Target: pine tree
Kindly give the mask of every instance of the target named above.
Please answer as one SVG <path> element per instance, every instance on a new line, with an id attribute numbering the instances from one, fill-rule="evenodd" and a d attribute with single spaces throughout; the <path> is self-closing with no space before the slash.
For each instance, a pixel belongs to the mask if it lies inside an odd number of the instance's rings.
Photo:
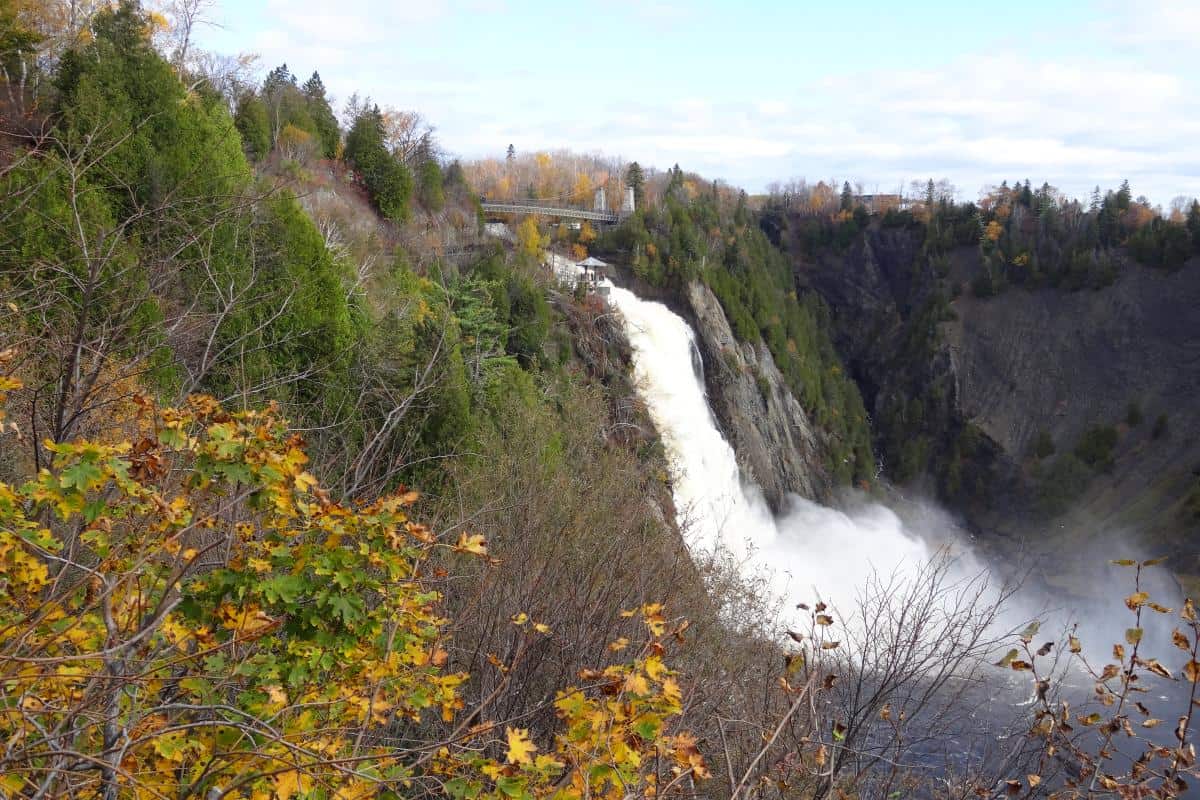
<path id="1" fill-rule="evenodd" d="M 667 196 L 675 196 L 677 192 L 681 191 L 683 186 L 683 173 L 677 162 L 668 172 L 670 176 L 666 192 Z"/>
<path id="2" fill-rule="evenodd" d="M 277 143 L 284 127 L 288 124 L 292 124 L 301 129 L 312 132 L 313 126 L 310 118 L 297 122 L 295 111 L 297 106 L 303 107 L 303 98 L 299 96 L 295 77 L 284 63 L 269 72 L 262 86 L 261 95 L 270 115 L 272 143 Z M 308 117 L 305 112 L 301 116 Z"/>
<path id="3" fill-rule="evenodd" d="M 842 188 L 840 205 L 841 211 L 851 211 L 854 206 L 854 196 L 850 185 L 848 181 L 845 181 Z"/>
<path id="4" fill-rule="evenodd" d="M 1116 196 L 1116 200 L 1117 210 L 1123 212 L 1129 209 L 1132 199 L 1130 186 L 1127 179 L 1122 182 Z"/>
<path id="5" fill-rule="evenodd" d="M 421 205 L 430 212 L 437 212 L 442 210 L 445 204 L 444 177 L 440 166 L 436 160 L 430 159 L 424 161 L 419 169 L 419 184 L 418 189 Z"/>
<path id="6" fill-rule="evenodd" d="M 507 162 L 510 164 L 515 160 L 516 155 L 514 145 L 510 143 L 507 148 L 506 157 Z"/>
<path id="7" fill-rule="evenodd" d="M 634 197 L 635 207 L 642 208 L 644 198 L 645 180 L 644 173 L 638 162 L 634 161 L 629 166 L 626 171 L 625 180 L 626 185 L 633 189 Z"/>
<path id="8" fill-rule="evenodd" d="M 296 86 L 296 78 L 290 71 L 286 63 L 284 63 L 269 72 L 263 83 L 263 94 L 270 94 L 287 86 Z"/>
<path id="9" fill-rule="evenodd" d="M 391 155 L 384 143 L 384 128 L 382 114 L 378 106 L 374 105 L 369 109 L 364 109 L 354 121 L 346 138 L 344 158 L 359 172 L 375 206 L 385 217 L 397 221 L 407 219 L 409 212 L 409 202 L 412 192 L 413 178 L 408 169 Z"/>
<path id="10" fill-rule="evenodd" d="M 253 161 L 262 160 L 271 150 L 271 127 L 266 107 L 260 98 L 252 93 L 247 93 L 239 99 L 234 118 L 235 124 L 242 138 L 243 146 Z"/>
<path id="11" fill-rule="evenodd" d="M 335 158 L 340 137 L 339 126 L 328 99 L 325 86 L 318 72 L 314 71 L 313 75 L 300 87 L 306 101 L 308 114 L 312 120 L 325 158 Z"/>

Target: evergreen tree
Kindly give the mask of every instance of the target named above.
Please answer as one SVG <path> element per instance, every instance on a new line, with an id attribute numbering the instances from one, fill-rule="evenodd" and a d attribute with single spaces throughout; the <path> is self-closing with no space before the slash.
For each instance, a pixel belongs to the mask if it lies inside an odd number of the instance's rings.
<path id="1" fill-rule="evenodd" d="M 626 171 L 625 180 L 626 185 L 633 189 L 635 207 L 641 208 L 644 202 L 645 178 L 643 170 L 638 162 L 634 161 L 629 166 Z"/>
<path id="2" fill-rule="evenodd" d="M 683 187 L 683 173 L 677 162 L 668 172 L 669 178 L 666 195 L 670 197 L 676 197 Z"/>
<path id="3" fill-rule="evenodd" d="M 740 227 L 746 226 L 749 222 L 749 215 L 747 207 L 747 193 L 743 190 L 739 192 L 737 204 L 734 215 L 734 224 Z"/>
<path id="4" fill-rule="evenodd" d="M 840 203 L 840 207 L 842 211 L 852 211 L 854 204 L 854 196 L 849 182 L 845 181 L 842 188 Z"/>
<path id="5" fill-rule="evenodd" d="M 312 119 L 324 158 L 335 158 L 340 138 L 338 122 L 329 102 L 324 84 L 318 72 L 314 71 L 313 75 L 302 85 L 301 90 L 306 100 L 308 115 Z"/>
<path id="6" fill-rule="evenodd" d="M 384 130 L 382 114 L 376 104 L 368 109 L 364 109 L 354 121 L 346 138 L 344 158 L 359 173 L 376 208 L 386 217 L 395 221 L 407 219 L 409 212 L 409 200 L 412 193 L 412 176 L 408 169 L 394 158 L 384 143 Z"/>
<path id="7" fill-rule="evenodd" d="M 459 160 L 456 159 L 450 163 L 445 172 L 443 183 L 445 187 L 453 189 L 465 189 L 469 188 L 464 170 Z"/>
<path id="8" fill-rule="evenodd" d="M 238 101 L 235 116 L 235 125 L 241 135 L 244 147 L 252 160 L 262 160 L 271 150 L 271 128 L 266 106 L 256 94 L 246 93 Z"/>
<path id="9" fill-rule="evenodd" d="M 271 70 L 264 81 L 261 92 L 262 99 L 266 106 L 271 125 L 272 145 L 277 144 L 284 128 L 289 125 L 312 135 L 317 135 L 317 128 L 308 112 L 308 102 L 296 84 L 296 79 L 285 63 Z"/>
<path id="10" fill-rule="evenodd" d="M 1116 207 L 1117 211 L 1122 212 L 1128 210 L 1132 202 L 1132 198 L 1130 186 L 1126 178 L 1122 183 L 1116 195 Z"/>
<path id="11" fill-rule="evenodd" d="M 515 159 L 516 155 L 514 145 L 510 143 L 508 146 L 506 154 L 506 160 L 510 165 Z"/>
<path id="12" fill-rule="evenodd" d="M 1101 202 L 1101 195 L 1100 188 L 1097 184 L 1093 190 L 1090 201 L 1089 210 L 1092 213 L 1096 213 L 1100 210 Z"/>
<path id="13" fill-rule="evenodd" d="M 442 171 L 436 160 L 430 159 L 423 162 L 419 170 L 419 181 L 418 190 L 420 203 L 427 211 L 436 212 L 442 210 L 445 204 L 444 179 Z"/>
<path id="14" fill-rule="evenodd" d="M 1188 212 L 1186 224 L 1188 229 L 1191 234 L 1193 242 L 1193 247 L 1200 252 L 1200 201 L 1194 200 Z"/>

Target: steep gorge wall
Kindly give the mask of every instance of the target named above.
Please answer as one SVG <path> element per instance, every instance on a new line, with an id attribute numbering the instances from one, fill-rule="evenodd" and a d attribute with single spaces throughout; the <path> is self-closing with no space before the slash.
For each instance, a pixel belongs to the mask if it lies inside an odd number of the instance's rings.
<path id="1" fill-rule="evenodd" d="M 843 252 L 804 258 L 793 253 L 799 286 L 818 292 L 832 308 L 837 346 L 858 382 L 875 424 L 876 446 L 893 478 L 914 450 L 928 457 L 920 475 L 904 475 L 907 481 L 926 482 L 988 538 L 1038 557 L 1098 546 L 1106 533 L 1123 546 L 1137 539 L 1146 551 L 1171 554 L 1174 570 L 1185 583 L 1200 575 L 1200 519 L 1189 505 L 1200 493 L 1200 262 L 1170 274 L 1122 259 L 1115 284 L 1099 290 L 1069 291 L 1012 287 L 995 298 L 975 298 L 968 289 L 951 300 L 953 286 L 968 287 L 981 268 L 977 250 L 962 247 L 950 253 L 940 274 L 920 251 L 920 231 L 873 228 Z M 1086 430 L 1111 425 L 1118 433 L 1112 468 L 1096 470 L 1062 515 L 1048 513 L 1042 501 L 1052 462 L 1073 450 Z M 1040 432 L 1050 435 L 1057 454 L 1039 463 L 1031 451 Z M 1130 403 L 1136 403 L 1144 419 L 1135 427 L 1124 423 Z M 1154 437 L 1154 421 L 1165 413 L 1168 432 Z"/>

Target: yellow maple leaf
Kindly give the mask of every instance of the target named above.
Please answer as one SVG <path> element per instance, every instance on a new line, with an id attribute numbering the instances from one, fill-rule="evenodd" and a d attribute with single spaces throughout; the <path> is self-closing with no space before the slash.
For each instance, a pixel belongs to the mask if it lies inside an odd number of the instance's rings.
<path id="1" fill-rule="evenodd" d="M 508 748 L 506 757 L 509 763 L 518 764 L 530 764 L 532 754 L 536 752 L 537 747 L 530 739 L 528 729 L 506 727 L 506 733 Z"/>
<path id="2" fill-rule="evenodd" d="M 294 476 L 294 483 L 297 489 L 301 491 L 308 491 L 318 484 L 317 478 L 307 471 L 303 471 Z"/>
<path id="3" fill-rule="evenodd" d="M 294 770 L 277 774 L 274 779 L 275 789 L 275 796 L 281 800 L 287 800 L 309 789 L 312 782 L 310 777 Z"/>
<path id="4" fill-rule="evenodd" d="M 642 610 L 644 621 L 647 627 L 654 636 L 661 636 L 665 630 L 665 619 L 662 613 L 664 606 L 660 603 L 652 603 L 643 605 Z"/>
<path id="5" fill-rule="evenodd" d="M 271 705 L 282 708 L 288 701 L 287 695 L 281 687 L 277 685 L 269 685 L 265 687 Z"/>
<path id="6" fill-rule="evenodd" d="M 649 683 L 644 676 L 638 673 L 631 673 L 625 677 L 624 690 L 639 695 L 650 695 L 650 690 Z"/>
<path id="7" fill-rule="evenodd" d="M 680 705 L 682 698 L 681 690 L 676 680 L 672 677 L 666 677 L 662 682 L 662 689 L 663 695 L 666 700 L 674 705 Z"/>
<path id="8" fill-rule="evenodd" d="M 461 552 L 479 555 L 487 555 L 487 550 L 485 538 L 479 534 L 473 534 L 469 535 L 465 532 L 462 532 L 454 548 L 455 552 Z"/>

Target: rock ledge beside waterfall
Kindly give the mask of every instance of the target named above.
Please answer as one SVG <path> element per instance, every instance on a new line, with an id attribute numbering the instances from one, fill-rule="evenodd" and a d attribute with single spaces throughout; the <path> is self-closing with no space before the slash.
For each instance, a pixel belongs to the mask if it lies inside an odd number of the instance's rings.
<path id="1" fill-rule="evenodd" d="M 687 287 L 685 295 L 705 366 L 705 379 L 710 404 L 721 428 L 736 452 L 740 466 L 747 475 L 760 485 L 771 507 L 777 511 L 783 507 L 789 492 L 820 501 L 829 499 L 833 491 L 832 481 L 823 459 L 824 452 L 815 426 L 786 383 L 765 343 L 754 344 L 738 342 L 716 296 L 703 284 L 694 281 Z"/>

